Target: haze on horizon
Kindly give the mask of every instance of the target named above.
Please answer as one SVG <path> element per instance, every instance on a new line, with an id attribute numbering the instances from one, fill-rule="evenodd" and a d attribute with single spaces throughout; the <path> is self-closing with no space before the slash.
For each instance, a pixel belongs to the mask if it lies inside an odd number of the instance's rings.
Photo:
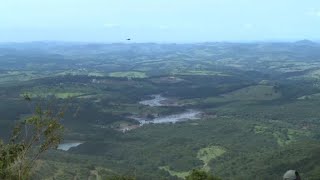
<path id="1" fill-rule="evenodd" d="M 45 41 L 43 40 L 56 41 L 107 42 L 125 42 L 125 38 L 131 38 L 133 42 L 187 42 L 220 41 L 293 41 L 303 39 L 320 40 L 320 0 L 314 0 L 215 0 L 91 0 L 1 0 L 0 11 L 0 42 Z"/>

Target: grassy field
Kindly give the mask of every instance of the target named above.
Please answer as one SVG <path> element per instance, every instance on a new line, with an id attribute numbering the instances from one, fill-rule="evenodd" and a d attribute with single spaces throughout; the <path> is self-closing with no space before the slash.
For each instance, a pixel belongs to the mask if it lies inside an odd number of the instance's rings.
<path id="1" fill-rule="evenodd" d="M 223 155 L 226 151 L 225 149 L 219 146 L 208 146 L 210 147 L 203 148 L 199 150 L 197 154 L 197 158 L 201 160 L 204 164 L 203 169 L 206 171 L 210 171 L 210 166 L 208 165 L 210 161 L 216 159 L 218 157 Z"/>
<path id="2" fill-rule="evenodd" d="M 303 136 L 306 137 L 310 135 L 307 131 L 290 129 L 291 128 L 281 128 L 273 129 L 270 127 L 264 126 L 260 126 L 260 125 L 254 127 L 254 131 L 256 134 L 260 134 L 272 136 L 275 139 L 279 146 L 284 146 L 289 144 L 295 142 L 298 138 Z"/>
<path id="3" fill-rule="evenodd" d="M 271 100 L 276 99 L 281 97 L 281 93 L 276 91 L 274 87 L 273 86 L 263 85 L 258 85 L 254 86 L 251 86 L 241 89 L 235 91 L 224 95 L 223 97 L 227 99 L 238 100 Z"/>
<path id="4" fill-rule="evenodd" d="M 198 70 L 191 70 L 189 71 L 173 72 L 172 75 L 195 75 L 210 76 L 231 76 L 225 73 L 214 71 Z"/>
<path id="5" fill-rule="evenodd" d="M 132 71 L 124 71 L 122 72 L 117 72 L 109 73 L 110 78 L 111 77 L 115 77 L 130 78 L 146 78 L 147 76 L 144 72 Z"/>
<path id="6" fill-rule="evenodd" d="M 41 79 L 39 78 L 47 76 L 43 74 L 35 71 L 8 71 L 8 72 L 0 74 L 0 84 L 10 83 L 19 82 L 29 81 L 35 79 Z"/>
<path id="7" fill-rule="evenodd" d="M 77 97 L 86 99 L 98 97 L 97 91 L 96 90 L 95 92 L 93 87 L 84 86 L 80 85 L 70 85 L 66 86 L 58 85 L 53 87 L 47 86 L 38 86 L 29 88 L 25 88 L 21 90 L 21 92 L 20 96 L 27 94 L 31 97 L 36 98 L 34 97 L 40 98 L 44 98 L 48 97 L 53 96 L 59 99 L 64 99 Z"/>
<path id="8" fill-rule="evenodd" d="M 24 94 L 28 94 L 30 96 L 28 97 L 35 98 L 46 98 L 52 96 L 53 96 L 59 99 L 65 99 L 69 98 L 78 97 L 85 94 L 86 93 L 76 92 L 59 92 L 53 93 L 49 92 L 45 93 L 44 92 L 40 93 L 36 93 L 36 94 L 29 92 L 28 92 L 21 94 L 21 96 L 22 98 Z"/>
<path id="9" fill-rule="evenodd" d="M 219 146 L 209 146 L 199 150 L 197 154 L 197 158 L 202 161 L 204 165 L 203 166 L 201 169 L 202 169 L 209 172 L 210 170 L 210 166 L 208 165 L 210 161 L 215 159 L 218 157 L 222 156 L 226 151 L 225 149 Z M 159 169 L 166 171 L 172 176 L 176 176 L 183 179 L 192 171 L 182 171 L 178 172 L 178 171 L 171 170 L 169 166 L 161 166 L 163 167 L 159 167 Z"/>
<path id="10" fill-rule="evenodd" d="M 102 176 L 106 177 L 106 175 L 110 177 L 111 176 L 116 175 L 116 173 L 109 169 L 102 167 L 97 166 L 97 167 L 93 166 L 89 167 L 89 165 L 84 165 L 68 162 L 70 163 L 63 163 L 55 161 L 44 161 L 40 160 L 36 162 L 36 168 L 34 171 L 43 173 L 44 171 L 46 172 L 50 172 L 50 174 L 47 174 L 45 179 L 43 180 L 50 180 L 54 179 L 57 180 L 74 179 L 78 179 L 99 180 L 103 180 Z"/>
<path id="11" fill-rule="evenodd" d="M 170 167 L 168 166 L 161 166 L 163 167 L 159 167 L 159 169 L 166 171 L 172 176 L 176 176 L 180 178 L 185 179 L 185 177 L 189 175 L 191 171 L 178 172 L 176 171 L 170 170 Z"/>

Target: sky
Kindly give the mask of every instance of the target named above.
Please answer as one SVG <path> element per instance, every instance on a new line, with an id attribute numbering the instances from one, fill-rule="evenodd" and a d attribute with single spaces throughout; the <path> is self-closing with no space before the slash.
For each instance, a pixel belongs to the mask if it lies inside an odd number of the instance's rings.
<path id="1" fill-rule="evenodd" d="M 0 0 L 0 42 L 50 41 L 102 42 L 125 42 L 127 38 L 132 38 L 131 42 L 200 42 L 223 41 L 292 41 L 304 39 L 320 40 L 320 0 Z"/>

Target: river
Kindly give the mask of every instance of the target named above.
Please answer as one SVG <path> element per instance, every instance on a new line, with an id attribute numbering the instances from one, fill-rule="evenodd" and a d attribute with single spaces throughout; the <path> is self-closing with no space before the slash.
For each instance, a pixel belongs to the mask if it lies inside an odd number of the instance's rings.
<path id="1" fill-rule="evenodd" d="M 141 126 L 147 124 L 156 124 L 169 123 L 173 123 L 186 121 L 191 120 L 196 120 L 201 118 L 201 112 L 196 110 L 187 110 L 187 111 L 182 113 L 171 115 L 160 117 L 155 118 L 153 119 L 149 119 L 134 117 L 135 120 L 139 121 Z"/>
<path id="2" fill-rule="evenodd" d="M 163 95 L 157 94 L 155 95 L 151 95 L 152 99 L 144 100 L 140 101 L 139 104 L 140 104 L 153 107 L 168 106 L 177 106 L 177 103 L 170 99 L 162 96 Z"/>
<path id="3" fill-rule="evenodd" d="M 67 151 L 72 148 L 75 147 L 79 146 L 80 145 L 84 143 L 82 142 L 72 142 L 68 143 L 65 143 L 59 144 L 57 149 L 65 151 Z"/>
<path id="4" fill-rule="evenodd" d="M 194 110 L 189 109 L 184 112 L 176 114 L 166 116 L 158 117 L 151 119 L 149 119 L 141 117 L 130 117 L 135 120 L 139 121 L 141 126 L 147 124 L 153 123 L 154 124 L 169 123 L 173 123 L 185 121 L 190 120 L 196 120 L 201 118 L 202 111 Z M 177 103 L 172 100 L 169 99 L 158 94 L 159 95 L 152 95 L 150 96 L 154 98 L 153 99 L 145 100 L 140 101 L 139 103 L 144 105 L 153 107 L 170 106 L 177 106 Z"/>

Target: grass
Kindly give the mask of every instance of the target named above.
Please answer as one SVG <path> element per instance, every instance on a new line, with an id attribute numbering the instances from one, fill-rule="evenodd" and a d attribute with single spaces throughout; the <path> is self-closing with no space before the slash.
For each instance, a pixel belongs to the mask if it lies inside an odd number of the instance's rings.
<path id="1" fill-rule="evenodd" d="M 55 93 L 54 96 L 61 99 L 64 99 L 72 97 L 80 96 L 84 94 L 85 93 L 73 92 L 67 92 L 63 93 Z"/>
<path id="2" fill-rule="evenodd" d="M 86 70 L 68 70 L 66 71 L 60 72 L 55 75 L 57 75 L 61 76 L 68 75 L 74 75 L 72 76 L 80 75 L 84 75 L 98 77 L 102 77 L 106 76 L 106 74 L 102 72 L 96 71 L 90 71 L 90 72 Z"/>
<path id="3" fill-rule="evenodd" d="M 316 93 L 314 94 L 302 96 L 296 99 L 301 100 L 319 100 L 320 98 L 320 93 Z"/>
<path id="4" fill-rule="evenodd" d="M 18 82 L 28 81 L 33 79 L 37 79 L 41 77 L 42 75 L 33 71 L 9 71 L 6 73 L 0 74 L 0 83 L 1 83 Z"/>
<path id="5" fill-rule="evenodd" d="M 255 126 L 254 128 L 254 132 L 257 134 L 270 135 L 274 137 L 276 141 L 279 146 L 284 146 L 296 141 L 297 137 L 302 136 L 309 136 L 310 134 L 310 133 L 299 130 L 289 129 L 286 128 L 276 129 L 275 130 L 265 126 Z"/>
<path id="6" fill-rule="evenodd" d="M 105 75 L 104 73 L 100 72 L 90 72 L 89 71 L 88 76 L 102 77 L 106 76 Z"/>
<path id="7" fill-rule="evenodd" d="M 288 144 L 293 141 L 293 136 L 287 136 L 287 133 L 276 130 L 274 130 L 268 127 L 264 126 L 255 126 L 254 128 L 254 132 L 257 134 L 270 135 L 274 137 L 279 146 L 283 146 Z"/>
<path id="8" fill-rule="evenodd" d="M 265 133 L 268 129 L 268 127 L 264 126 L 258 126 L 258 125 L 254 127 L 254 132 L 257 134 L 261 134 Z"/>
<path id="9" fill-rule="evenodd" d="M 83 98 L 87 98 L 98 97 L 97 93 L 94 88 L 90 87 L 83 87 L 80 85 L 72 85 L 70 86 L 64 86 L 66 87 L 56 86 L 52 87 L 48 86 L 41 86 L 30 88 L 22 89 L 20 95 L 21 96 L 25 95 L 26 94 L 28 95 L 32 98 L 46 98 L 52 96 L 53 96 L 60 99 L 64 99 L 76 97 Z"/>
<path id="10" fill-rule="evenodd" d="M 132 71 L 124 71 L 122 72 L 117 72 L 109 73 L 109 76 L 112 77 L 119 77 L 134 78 L 146 78 L 147 76 L 144 72 Z"/>
<path id="11" fill-rule="evenodd" d="M 61 92 L 53 93 L 55 92 L 42 93 L 44 92 L 40 93 L 33 93 L 27 92 L 29 93 L 24 93 L 20 95 L 23 96 L 23 94 L 27 94 L 32 98 L 38 97 L 43 98 L 45 98 L 51 96 L 55 96 L 55 97 L 60 99 L 64 99 L 80 96 L 85 94 L 86 93 L 76 92 Z"/>
<path id="12" fill-rule="evenodd" d="M 202 161 L 203 161 L 204 164 L 202 168 L 205 171 L 209 172 L 210 170 L 209 163 L 210 161 L 215 159 L 218 157 L 222 156 L 226 151 L 223 147 L 217 146 L 209 146 L 199 150 L 197 154 L 197 158 Z M 189 175 L 191 171 L 185 171 L 179 172 L 171 170 L 169 166 L 161 166 L 163 167 L 159 167 L 159 169 L 167 171 L 171 176 L 176 176 L 180 178 L 185 179 L 185 177 Z"/>
<path id="13" fill-rule="evenodd" d="M 208 171 L 210 171 L 210 167 L 208 165 L 210 161 L 217 158 L 218 157 L 223 155 L 226 151 L 225 149 L 219 146 L 208 146 L 208 147 L 200 149 L 197 154 L 197 158 L 200 160 L 204 162 L 203 170 Z"/>
<path id="14" fill-rule="evenodd" d="M 174 75 L 199 75 L 214 76 L 228 76 L 230 75 L 219 72 L 215 71 L 199 70 L 188 70 L 190 71 L 180 72 L 173 72 Z"/>
<path id="15" fill-rule="evenodd" d="M 104 176 L 110 176 L 115 175 L 115 172 L 107 168 L 98 166 L 94 166 L 90 167 L 92 165 L 85 164 L 81 164 L 69 162 L 68 163 L 64 162 L 60 162 L 48 160 L 38 160 L 36 163 L 36 167 L 34 170 L 35 173 L 39 173 L 44 174 L 46 178 L 42 179 L 48 180 L 57 179 L 55 180 L 72 179 L 77 179 L 102 180 Z"/>
<path id="16" fill-rule="evenodd" d="M 179 104 L 188 105 L 213 104 L 216 103 L 221 103 L 230 102 L 235 100 L 242 101 L 265 100 L 272 100 L 277 99 L 281 97 L 281 93 L 275 91 L 273 86 L 267 85 L 257 85 L 255 86 L 251 86 L 247 87 L 228 93 L 221 96 L 203 98 L 187 99 L 179 100 Z"/>
<path id="17" fill-rule="evenodd" d="M 275 90 L 273 86 L 263 85 L 258 85 L 254 86 L 251 86 L 240 89 L 224 95 L 225 98 L 235 100 L 271 100 L 276 99 L 281 97 L 281 93 L 276 91 Z"/>
<path id="18" fill-rule="evenodd" d="M 305 75 L 307 78 L 320 79 L 320 70 L 315 70 Z"/>
<path id="19" fill-rule="evenodd" d="M 101 110 L 102 112 L 111 113 L 118 115 L 122 115 L 128 113 L 135 115 L 140 115 L 145 116 L 149 114 L 160 114 L 165 112 L 167 110 L 164 108 L 156 108 L 147 106 L 143 106 L 138 104 L 122 104 L 120 105 L 110 106 Z"/>
<path id="20" fill-rule="evenodd" d="M 190 171 L 177 172 L 177 171 L 170 170 L 169 166 L 161 166 L 163 167 L 159 167 L 159 169 L 166 171 L 172 176 L 176 176 L 180 178 L 185 179 L 185 177 L 189 175 L 190 173 Z"/>
<path id="21" fill-rule="evenodd" d="M 200 98 L 186 99 L 182 99 L 178 100 L 178 104 L 183 105 L 194 105 L 194 106 L 196 105 L 207 104 L 222 103 L 231 101 L 232 100 L 222 97 L 218 96 L 220 97 L 214 97 Z"/>

